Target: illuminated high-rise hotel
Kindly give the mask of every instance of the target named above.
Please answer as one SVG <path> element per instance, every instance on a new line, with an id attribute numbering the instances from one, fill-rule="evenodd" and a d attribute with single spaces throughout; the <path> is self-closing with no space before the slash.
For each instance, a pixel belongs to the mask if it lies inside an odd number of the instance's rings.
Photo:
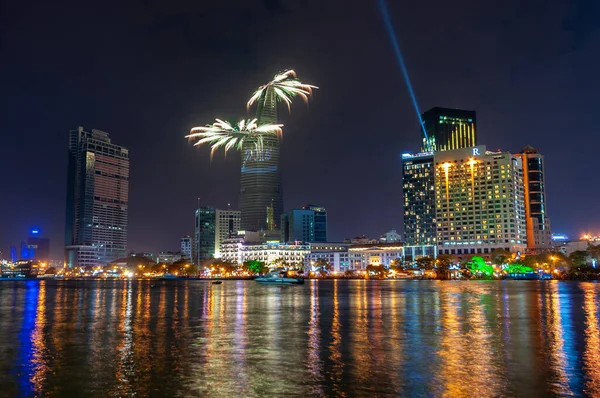
<path id="1" fill-rule="evenodd" d="M 476 128 L 476 112 L 474 111 L 435 107 L 422 114 L 422 119 L 427 137 L 422 134 L 422 152 L 433 152 L 451 150 L 472 147 L 477 145 Z"/>
<path id="2" fill-rule="evenodd" d="M 513 252 L 524 251 L 526 244 L 525 202 L 523 176 L 523 167 L 521 156 L 503 152 L 487 152 L 485 146 L 475 147 L 434 153 L 436 218 L 438 254 L 487 254 L 498 248 Z"/>
<path id="3" fill-rule="evenodd" d="M 514 251 L 524 251 L 527 242 L 525 208 L 525 188 L 522 157 L 505 152 L 488 152 L 484 145 L 467 148 L 436 152 L 429 152 L 413 155 L 403 154 L 404 168 L 403 179 L 405 238 L 409 245 L 420 245 L 437 244 L 439 254 L 461 255 L 490 254 L 495 249 Z"/>
<path id="4" fill-rule="evenodd" d="M 264 137 L 261 151 L 256 149 L 256 142 L 245 139 L 241 153 L 242 159 L 240 189 L 239 209 L 241 213 L 241 230 L 254 231 L 278 229 L 278 225 L 283 209 L 283 195 L 280 165 L 280 138 L 274 135 Z M 264 96 L 258 102 L 256 115 L 259 125 L 271 123 L 277 123 L 277 102 L 273 87 L 269 87 Z"/>
<path id="5" fill-rule="evenodd" d="M 69 132 L 69 144 L 65 246 L 65 260 L 68 267 L 103 265 L 122 257 L 126 256 L 127 246 L 129 168 L 129 155 L 128 150 L 111 142 L 108 133 L 98 130 L 86 131 L 81 127 Z"/>

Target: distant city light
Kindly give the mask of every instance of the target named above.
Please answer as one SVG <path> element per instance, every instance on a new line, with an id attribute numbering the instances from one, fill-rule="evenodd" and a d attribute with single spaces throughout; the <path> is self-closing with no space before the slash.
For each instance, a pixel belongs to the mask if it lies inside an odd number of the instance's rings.
<path id="1" fill-rule="evenodd" d="M 33 229 L 29 232 L 33 235 L 38 235 L 39 233 L 39 229 Z"/>
<path id="2" fill-rule="evenodd" d="M 561 234 L 552 234 L 552 238 L 550 238 L 554 241 L 567 241 L 569 240 L 568 236 Z"/>

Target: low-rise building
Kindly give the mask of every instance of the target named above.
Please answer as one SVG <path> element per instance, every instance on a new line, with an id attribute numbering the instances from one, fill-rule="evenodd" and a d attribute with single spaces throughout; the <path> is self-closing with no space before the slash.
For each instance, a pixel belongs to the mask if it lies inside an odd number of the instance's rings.
<path id="1" fill-rule="evenodd" d="M 94 267 L 99 265 L 103 265 L 100 259 L 98 251 L 96 246 L 88 245 L 70 245 L 65 247 L 65 265 L 70 268 L 79 267 Z"/>
<path id="2" fill-rule="evenodd" d="M 391 230 L 385 233 L 380 236 L 379 241 L 382 243 L 386 243 L 401 242 L 402 240 L 401 235 L 397 233 L 398 232 L 394 229 Z"/>
<path id="3" fill-rule="evenodd" d="M 305 256 L 310 253 L 310 245 L 306 244 L 284 244 L 277 242 L 269 242 L 257 244 L 253 243 L 245 243 L 242 238 L 224 240 L 222 244 L 222 260 L 237 264 L 242 264 L 247 261 L 254 260 L 262 261 L 267 264 L 271 264 L 277 261 L 283 261 L 289 264 L 303 263 Z"/>
<path id="4" fill-rule="evenodd" d="M 192 259 L 192 248 L 193 248 L 191 236 L 187 235 L 181 238 L 181 256 L 183 259 L 190 260 Z"/>
<path id="5" fill-rule="evenodd" d="M 351 244 L 347 243 L 342 243 L 325 242 L 321 243 L 313 243 L 310 245 L 311 251 L 304 259 L 304 269 L 309 272 L 320 259 L 325 259 L 332 267 L 332 271 L 337 272 L 343 272 L 349 269 L 354 269 L 354 257 L 347 251 Z"/>
<path id="6" fill-rule="evenodd" d="M 157 256 L 157 263 L 171 264 L 182 259 L 182 256 L 180 252 L 164 251 L 160 252 Z"/>
<path id="7" fill-rule="evenodd" d="M 343 272 L 347 270 L 361 270 L 366 268 L 370 264 L 383 266 L 389 268 L 392 262 L 397 259 L 403 263 L 409 262 L 410 263 L 414 262 L 417 258 L 425 256 L 437 257 L 437 248 L 435 245 L 419 246 L 405 246 L 400 242 L 394 242 L 390 243 L 371 243 L 354 245 L 342 244 L 332 244 L 330 248 L 323 247 L 319 250 L 312 249 L 310 254 L 305 257 L 304 264 L 305 271 L 313 271 L 319 259 L 326 259 L 332 266 L 332 270 L 338 272 Z"/>
<path id="8" fill-rule="evenodd" d="M 373 244 L 378 243 L 378 239 L 370 239 L 364 235 L 359 237 L 359 236 L 352 238 L 346 238 L 344 239 L 344 243 L 349 243 L 354 245 L 361 244 Z"/>

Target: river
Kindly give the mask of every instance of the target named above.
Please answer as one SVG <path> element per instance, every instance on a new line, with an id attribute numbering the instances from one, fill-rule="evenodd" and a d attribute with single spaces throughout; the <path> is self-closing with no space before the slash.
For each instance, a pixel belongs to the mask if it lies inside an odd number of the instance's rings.
<path id="1" fill-rule="evenodd" d="M 589 282 L 523 281 L 399 281 L 330 280 L 308 281 L 302 286 L 263 286 L 251 281 L 226 281 L 219 285 L 193 280 L 155 281 L 44 281 L 0 281 L 0 396 L 46 396 L 50 397 L 129 396 L 179 397 L 346 396 L 560 396 L 577 395 L 600 396 L 600 284 Z"/>

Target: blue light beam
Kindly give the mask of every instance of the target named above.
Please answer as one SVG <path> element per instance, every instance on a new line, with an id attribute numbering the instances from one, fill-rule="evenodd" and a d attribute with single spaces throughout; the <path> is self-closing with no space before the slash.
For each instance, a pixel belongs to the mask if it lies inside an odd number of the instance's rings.
<path id="1" fill-rule="evenodd" d="M 420 124 L 426 140 L 428 138 L 417 102 L 407 70 L 396 36 L 389 14 L 385 0 L 378 0 L 379 6 L 384 22 L 392 43 L 394 50 L 408 89 Z"/>

